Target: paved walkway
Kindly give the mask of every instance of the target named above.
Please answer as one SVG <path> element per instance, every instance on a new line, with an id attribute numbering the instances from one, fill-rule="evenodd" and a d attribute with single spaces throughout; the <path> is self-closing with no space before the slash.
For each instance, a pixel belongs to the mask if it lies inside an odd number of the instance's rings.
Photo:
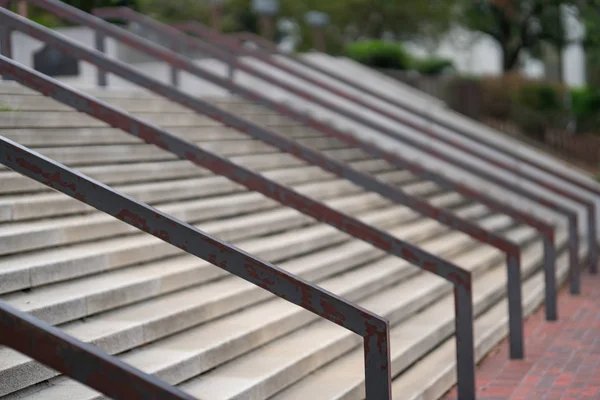
<path id="1" fill-rule="evenodd" d="M 526 346 L 526 360 L 509 360 L 507 342 L 503 342 L 483 360 L 477 370 L 478 400 L 530 399 L 565 400 L 600 400 L 600 275 L 591 276 L 584 272 L 582 276 L 582 295 L 577 297 L 569 295 L 566 289 L 562 290 L 559 299 L 559 321 L 552 323 L 545 322 L 543 308 L 534 313 L 525 323 Z M 456 399 L 456 394 L 454 390 L 443 398 L 447 400 Z"/>

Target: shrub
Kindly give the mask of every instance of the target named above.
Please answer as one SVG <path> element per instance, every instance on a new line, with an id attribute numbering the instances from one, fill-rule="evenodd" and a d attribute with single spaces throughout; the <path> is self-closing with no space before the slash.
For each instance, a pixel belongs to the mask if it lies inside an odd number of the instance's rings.
<path id="1" fill-rule="evenodd" d="M 375 40 L 371 41 L 360 41 L 347 45 L 344 49 L 344 55 L 360 63 L 374 68 L 397 69 L 404 70 L 409 69 L 412 63 L 412 58 L 404 49 L 401 45 L 395 43 L 384 41 Z"/>
<path id="2" fill-rule="evenodd" d="M 509 119 L 511 112 L 512 101 L 511 96 L 511 87 L 516 85 L 519 77 L 515 76 L 505 76 L 501 77 L 488 77 L 481 79 L 482 97 L 482 112 L 487 116 L 498 119 L 503 120 Z"/>
<path id="3" fill-rule="evenodd" d="M 420 73 L 424 75 L 433 76 L 437 76 L 454 69 L 454 63 L 450 60 L 432 57 L 433 58 L 428 58 L 419 60 L 414 62 L 414 69 Z"/>
<path id="4" fill-rule="evenodd" d="M 584 88 L 580 88 L 571 90 L 572 109 L 573 114 L 577 121 L 578 131 L 585 132 L 600 133 L 600 89 Z"/>
<path id="5" fill-rule="evenodd" d="M 511 118 L 524 134 L 532 138 L 543 141 L 545 138 L 545 134 L 548 127 L 548 121 L 545 114 L 535 110 L 524 108 L 514 107 L 511 113 Z"/>
<path id="6" fill-rule="evenodd" d="M 482 92 L 481 81 L 475 77 L 457 76 L 453 76 L 447 83 L 443 95 L 444 99 L 450 108 L 460 113 L 468 116 L 479 121 L 483 113 L 482 103 L 481 99 L 483 95 Z"/>
<path id="7" fill-rule="evenodd" d="M 541 82 L 528 82 L 519 87 L 515 94 L 515 99 L 518 105 L 542 113 L 548 114 L 563 111 L 564 107 L 563 92 L 562 88 L 557 85 Z"/>
<path id="8" fill-rule="evenodd" d="M 47 13 L 38 13 L 40 14 L 35 14 L 30 17 L 31 20 L 36 23 L 51 29 L 66 25 L 66 24 L 57 17 L 51 14 Z"/>

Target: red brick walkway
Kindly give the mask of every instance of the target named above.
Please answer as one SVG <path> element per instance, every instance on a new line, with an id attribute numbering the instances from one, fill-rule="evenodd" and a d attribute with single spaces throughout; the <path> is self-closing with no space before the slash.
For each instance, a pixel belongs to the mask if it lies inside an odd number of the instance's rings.
<path id="1" fill-rule="evenodd" d="M 582 295 L 577 297 L 569 295 L 566 289 L 562 290 L 559 299 L 559 321 L 551 323 L 544 321 L 544 308 L 537 311 L 525 322 L 526 360 L 509 360 L 507 342 L 503 342 L 483 360 L 477 370 L 478 400 L 530 399 L 567 400 L 600 400 L 600 275 L 593 276 L 582 274 Z M 444 399 L 456 399 L 456 394 L 453 389 Z"/>

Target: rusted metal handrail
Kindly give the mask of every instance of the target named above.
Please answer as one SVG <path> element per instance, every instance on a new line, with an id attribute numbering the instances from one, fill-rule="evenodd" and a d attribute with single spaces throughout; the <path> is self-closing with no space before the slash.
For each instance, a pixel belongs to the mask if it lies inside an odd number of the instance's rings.
<path id="1" fill-rule="evenodd" d="M 23 67 L 0 55 L 0 73 L 78 110 L 108 123 L 161 148 L 241 184 L 339 229 L 374 246 L 446 279 L 454 285 L 459 386 L 466 399 L 475 399 L 472 290 L 472 277 L 470 272 L 423 251 L 388 234 L 341 213 L 253 172 L 200 148 L 157 127 L 142 121 L 126 113 L 67 87 L 30 69 Z M 256 260 L 252 261 L 238 256 L 227 258 L 227 245 L 219 243 L 217 253 L 201 253 L 194 242 L 189 241 L 187 232 L 175 228 L 195 229 L 184 224 L 173 224 L 172 219 L 161 220 L 162 215 L 150 207 L 139 205 L 126 209 L 118 206 L 118 201 L 113 197 L 105 198 L 114 192 L 102 192 L 105 197 L 89 198 L 97 192 L 82 196 L 80 179 L 68 180 L 61 175 L 61 168 L 46 160 L 45 164 L 37 165 L 32 162 L 25 163 L 25 171 L 17 171 L 41 176 L 49 186 L 84 201 L 88 204 L 117 217 L 193 254 L 208 257 L 207 260 L 272 292 L 342 325 L 355 324 L 353 331 L 365 337 L 365 356 L 367 391 L 368 399 L 390 399 L 389 343 L 381 338 L 381 327 L 363 320 L 350 322 L 347 313 L 337 311 L 340 304 L 330 302 L 322 296 L 313 295 L 306 286 L 295 287 L 290 275 L 275 267 Z M 7 155 L 8 166 L 21 165 L 14 153 Z M 0 21 L 5 22 L 8 13 L 0 8 Z M 387 358 L 383 361 L 377 352 L 384 352 Z M 13 144 L 15 153 L 21 147 Z M 362 313 L 364 319 L 369 314 Z"/>
<path id="2" fill-rule="evenodd" d="M 473 170 L 472 166 L 457 158 L 440 153 L 411 139 L 401 138 L 408 144 L 418 149 L 473 173 L 486 180 L 497 184 L 566 216 L 569 221 L 569 232 L 571 292 L 578 293 L 580 289 L 578 241 L 578 226 L 576 214 L 570 209 L 545 198 L 535 193 L 524 189 L 507 180 L 481 170 Z M 182 67 L 182 63 L 172 61 L 173 57 L 178 57 L 171 52 L 157 52 L 153 49 L 146 47 L 145 51 L 149 54 L 171 64 L 172 69 L 183 69 L 201 78 L 206 79 L 250 100 L 255 101 L 316 129 L 326 134 L 348 142 L 348 135 L 334 129 L 314 119 L 283 104 L 278 103 L 262 95 L 258 91 L 242 87 L 199 68 L 187 61 L 186 67 Z M 172 28 L 139 14 L 128 8 L 117 8 L 115 9 L 101 9 L 95 12 L 102 14 L 106 17 L 119 18 L 140 24 L 170 38 L 173 43 L 178 42 L 178 48 L 196 49 L 204 51 L 240 69 L 250 73 L 266 81 L 294 92 L 300 91 L 241 63 L 232 55 L 214 47 L 184 35 Z M 590 243 L 590 260 L 597 258 L 595 248 L 596 225 L 590 225 L 589 237 Z M 592 204 L 588 204 L 590 219 L 595 221 L 595 209 Z M 129 44 L 139 49 L 140 43 L 134 40 Z M 121 41 L 125 38 L 122 32 L 118 34 Z M 303 97 L 313 97 L 304 92 Z M 596 264 L 590 261 L 590 265 Z M 360 147 L 366 146 L 362 143 Z"/>
<path id="3" fill-rule="evenodd" d="M 494 150 L 508 157 L 523 163 L 567 182 L 580 188 L 600 196 L 600 187 L 590 182 L 583 182 L 533 160 L 527 158 L 508 148 L 501 147 L 482 136 L 478 136 L 447 121 L 442 120 L 433 115 L 422 110 L 408 102 L 401 102 L 382 93 L 376 92 L 354 80 L 349 79 L 314 63 L 303 59 L 292 54 L 279 51 L 276 45 L 265 38 L 249 32 L 244 32 L 227 35 L 231 38 L 241 43 L 248 42 L 255 43 L 258 47 L 258 53 L 264 55 L 275 55 L 319 73 L 354 89 L 367 94 L 385 103 L 407 111 L 417 116 L 469 139 Z M 282 65 L 275 57 L 270 57 L 272 61 Z M 321 81 L 320 86 L 325 83 Z"/>
<path id="4" fill-rule="evenodd" d="M 348 166 L 309 148 L 218 108 L 200 99 L 196 99 L 173 88 L 141 74 L 121 63 L 117 63 L 83 47 L 68 45 L 62 40 L 51 39 L 46 32 L 36 32 L 33 26 L 28 26 L 27 33 L 39 39 L 55 46 L 75 57 L 84 59 L 106 71 L 114 73 L 126 79 L 209 117 L 224 123 L 229 126 L 301 159 L 311 164 L 316 165 L 367 190 L 378 194 L 397 203 L 405 205 L 418 212 L 501 250 L 506 255 L 508 283 L 510 354 L 515 359 L 524 357 L 524 336 L 523 325 L 520 247 L 513 242 L 493 232 L 487 231 L 475 223 L 461 218 L 449 211 L 437 208 L 422 200 L 408 195 L 397 189 L 385 184 L 366 174 L 357 171 Z M 218 77 L 205 72 L 183 56 L 146 41 L 124 30 L 76 9 L 54 0 L 30 0 L 30 2 L 71 21 L 91 27 L 101 35 L 111 36 L 136 49 L 165 60 L 198 77 L 206 78 L 207 73 L 212 82 L 219 84 Z M 10 22 L 15 28 L 27 26 L 28 21 L 16 19 Z M 307 213 L 305 207 L 298 210 Z"/>
<path id="5" fill-rule="evenodd" d="M 123 400 L 145 400 L 149 399 L 174 400 L 196 400 L 195 398 L 177 389 L 150 375 L 146 374 L 88 344 L 82 342 L 66 334 L 59 329 L 39 320 L 0 301 L 0 345 L 11 348 L 65 375 L 114 399 Z M 0 152 L 6 157 L 6 142 L 0 136 Z"/>
<path id="6" fill-rule="evenodd" d="M 327 100 L 314 95 L 307 91 L 261 71 L 257 68 L 246 64 L 234 55 L 253 56 L 263 61 L 268 60 L 258 56 L 227 39 L 221 39 L 218 43 L 219 47 L 208 46 L 200 42 L 188 42 L 192 47 L 205 51 L 214 56 L 229 63 L 229 65 L 285 90 L 303 99 L 318 105 L 394 139 L 428 153 L 447 162 L 458 165 L 454 160 L 460 161 L 456 158 L 447 156 L 403 135 L 397 131 L 361 116 L 340 106 L 333 101 Z M 431 137 L 500 169 L 511 172 L 516 176 L 522 177 L 554 193 L 585 206 L 588 213 L 589 270 L 596 273 L 598 261 L 598 253 L 596 209 L 594 202 L 580 196 L 519 169 L 508 163 L 492 159 L 465 144 L 447 137 L 380 108 L 355 96 L 350 95 L 323 82 L 317 83 L 318 87 L 342 97 L 398 123 L 415 129 Z M 95 13 L 105 17 L 120 15 L 168 36 L 175 37 L 173 33 L 148 18 L 129 9 L 124 7 L 119 10 L 115 9 L 98 9 Z M 313 78 L 302 76 L 299 71 L 295 71 L 273 61 L 270 65 L 312 83 Z M 193 33 L 212 39 L 219 36 L 206 34 L 204 30 L 197 29 Z M 305 119 L 297 112 L 289 112 L 286 114 L 300 121 Z M 511 188 L 517 185 L 503 179 L 502 187 Z M 198 25 L 189 23 L 184 26 L 188 31 Z M 465 168 L 472 172 L 473 166 L 461 161 Z M 481 177 L 489 180 L 488 176 Z"/>
<path id="7" fill-rule="evenodd" d="M 550 321 L 557 320 L 555 269 L 555 257 L 554 240 L 555 234 L 553 226 L 511 206 L 501 202 L 486 194 L 434 172 L 407 160 L 401 156 L 387 151 L 345 134 L 345 142 L 359 148 L 373 156 L 381 158 L 401 168 L 409 171 L 423 178 L 434 182 L 447 189 L 455 191 L 470 199 L 474 200 L 489 207 L 494 210 L 512 217 L 518 221 L 531 226 L 539 232 L 544 239 L 544 267 L 546 278 L 545 290 L 546 294 L 545 306 L 546 319 Z M 170 25 L 176 28 L 199 37 L 220 48 L 231 48 L 236 56 L 248 56 L 253 57 L 298 78 L 302 79 L 343 97 L 347 97 L 347 94 L 296 70 L 278 62 L 266 52 L 249 51 L 240 46 L 235 45 L 236 40 L 196 21 L 188 21 Z M 123 7 L 93 9 L 94 14 L 104 18 L 127 18 L 131 10 Z M 136 18 L 135 21 L 146 27 L 144 21 Z M 159 33 L 165 35 L 170 32 L 162 29 Z M 159 30 L 155 27 L 154 31 Z M 357 102 L 362 101 L 353 99 Z"/>
<path id="8" fill-rule="evenodd" d="M 364 337 L 367 392 L 372 399 L 388 399 L 390 390 L 389 349 L 389 327 L 386 320 L 271 264 L 261 260 L 141 202 L 120 193 L 103 184 L 0 136 L 0 163 L 22 174 L 100 210 L 187 252 L 211 263 L 294 304 L 302 307 Z M 277 194 L 288 201 L 314 207 L 314 215 L 330 213 L 339 220 L 338 229 L 349 232 L 356 231 L 366 232 L 354 235 L 361 238 L 370 233 L 382 241 L 372 244 L 396 254 L 410 254 L 412 263 L 424 265 L 439 266 L 447 273 L 446 279 L 453 280 L 451 274 L 456 274 L 456 279 L 464 279 L 466 286 L 470 287 L 470 273 L 389 236 L 385 237 L 367 225 L 341 214 L 248 170 L 185 141 L 110 106 L 58 83 L 34 71 L 22 67 L 0 55 L 0 72 L 31 88 L 123 130 L 161 148 L 249 187 L 263 187 L 270 185 Z M 470 290 L 457 289 L 461 296 L 471 297 Z M 260 193 L 271 189 L 255 189 Z"/>

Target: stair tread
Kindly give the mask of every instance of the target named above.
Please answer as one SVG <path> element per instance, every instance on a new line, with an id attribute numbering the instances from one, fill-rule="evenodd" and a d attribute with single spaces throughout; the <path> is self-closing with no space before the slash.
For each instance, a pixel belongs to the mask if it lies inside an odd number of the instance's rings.
<path id="1" fill-rule="evenodd" d="M 207 299 L 206 295 L 201 294 L 205 287 L 187 289 L 155 299 L 149 299 L 140 304 L 136 304 L 120 309 L 106 312 L 100 316 L 92 316 L 84 322 L 77 321 L 64 325 L 67 332 L 85 340 L 95 342 L 102 340 L 109 341 L 110 335 L 127 334 L 129 330 L 138 330 L 150 324 L 147 319 L 156 320 L 162 310 L 170 315 L 177 309 L 189 309 L 191 305 L 203 299 Z M 395 230 L 399 234 L 410 236 L 431 227 L 425 227 L 417 220 L 413 225 L 413 233 L 405 228 Z M 230 277 L 229 282 L 235 282 L 234 287 L 241 284 L 259 293 L 267 293 L 235 277 Z M 292 262 L 292 266 L 306 270 L 311 265 L 304 262 Z M 369 249 L 370 246 L 362 242 L 354 240 L 352 245 L 364 249 Z M 251 243 L 242 247 L 259 254 L 260 248 L 252 248 Z M 328 266 L 327 262 L 331 257 L 335 257 L 334 253 L 329 252 L 330 256 L 317 265 Z M 218 296 L 223 295 L 223 286 L 212 292 Z M 219 281 L 211 286 L 226 285 L 225 281 Z M 244 296 L 242 305 L 248 303 L 248 298 Z M 265 243 L 266 247 L 272 247 L 272 241 Z M 149 333 L 145 332 L 144 336 L 148 340 Z M 281 265 L 285 268 L 287 261 Z M 454 233 L 450 236 L 461 236 Z M 390 221 L 387 217 L 382 221 Z M 312 233 L 306 237 L 314 237 Z M 145 317 L 147 322 L 141 322 Z M 335 249 L 339 255 L 339 249 Z M 170 326 L 165 329 L 172 329 Z"/>
<path id="2" fill-rule="evenodd" d="M 150 372 L 162 371 L 158 376 L 164 379 L 181 374 L 168 362 L 169 358 L 179 359 L 181 363 L 186 364 L 192 359 L 197 361 L 194 364 L 195 368 L 208 369 L 212 367 L 212 362 L 209 354 L 211 349 L 222 348 L 227 344 L 231 345 L 233 339 L 223 336 L 223 332 L 228 332 L 230 336 L 235 334 L 235 329 L 239 330 L 247 327 L 247 323 L 241 324 L 229 325 L 229 329 L 223 329 L 218 320 L 209 324 L 200 326 L 155 343 L 134 352 L 127 353 L 122 357 L 125 361 Z M 429 274 L 421 274 L 407 283 L 401 283 L 397 285 L 405 288 L 399 291 L 397 287 L 376 295 L 382 298 L 379 302 L 383 305 L 387 304 L 391 307 L 400 307 L 398 298 L 404 293 L 411 293 L 418 298 L 422 292 L 427 292 L 426 286 L 418 282 L 437 282 L 436 285 L 447 285 L 442 279 Z M 383 271 L 390 271 L 402 268 L 417 269 L 391 256 L 386 256 L 381 261 L 369 264 L 369 268 L 379 268 Z M 275 366 L 279 365 L 278 358 L 284 356 L 292 351 L 296 351 L 301 347 L 284 346 L 287 350 L 274 356 Z M 296 307 L 274 298 L 273 302 L 282 303 L 282 308 L 297 313 Z M 295 334 L 313 338 L 313 342 L 309 341 L 308 345 L 313 345 L 315 335 L 307 335 L 307 327 Z M 431 296 L 439 296 L 439 286 L 428 289 Z M 272 312 L 259 314 L 268 321 L 260 321 L 266 324 L 270 322 L 268 316 L 278 314 Z M 239 364 L 243 371 L 252 374 L 257 371 L 247 370 L 246 365 L 252 365 L 252 362 L 248 362 L 243 365 Z M 334 328 L 346 335 L 343 329 L 328 323 L 324 324 L 317 322 L 319 324 Z M 264 371 L 264 353 L 261 352 L 261 368 L 254 370 Z M 230 380 L 231 374 L 226 378 L 233 387 L 238 383 L 235 378 Z M 366 280 L 353 278 L 349 280 L 356 285 Z M 437 238 L 438 245 L 444 246 L 443 236 Z M 237 314 L 233 314 L 223 318 L 224 320 L 236 318 Z M 87 397 L 81 397 L 81 399 L 93 398 L 91 390 Z M 83 396 L 80 388 L 74 388 L 79 394 Z M 335 292 L 335 287 L 323 286 L 327 289 L 331 289 Z M 369 272 L 365 277 L 373 276 L 373 272 Z M 352 346 L 361 343 L 354 340 Z M 269 307 L 262 303 L 259 307 Z M 207 343 L 213 343 L 212 347 L 208 347 Z M 255 351 L 261 351 L 265 348 L 262 347 Z M 307 339 L 298 339 L 303 343 Z M 230 372 L 235 376 L 240 377 L 234 372 Z M 222 366 L 212 372 L 221 370 Z M 215 332 L 209 336 L 207 332 Z M 230 363 L 238 363 L 236 359 Z M 258 310 L 253 315 L 258 316 Z M 325 330 L 331 333 L 331 328 Z M 329 339 L 328 334 L 323 339 Z M 341 279 L 338 275 L 335 279 Z M 284 339 L 290 337 L 285 335 Z M 265 347 L 272 345 L 268 343 Z M 202 367 L 196 364 L 201 363 Z M 248 318 L 252 317 L 248 313 Z M 204 357 L 199 356 L 204 353 Z M 187 388 L 187 384 L 182 387 Z M 190 346 L 186 347 L 187 342 Z"/>

